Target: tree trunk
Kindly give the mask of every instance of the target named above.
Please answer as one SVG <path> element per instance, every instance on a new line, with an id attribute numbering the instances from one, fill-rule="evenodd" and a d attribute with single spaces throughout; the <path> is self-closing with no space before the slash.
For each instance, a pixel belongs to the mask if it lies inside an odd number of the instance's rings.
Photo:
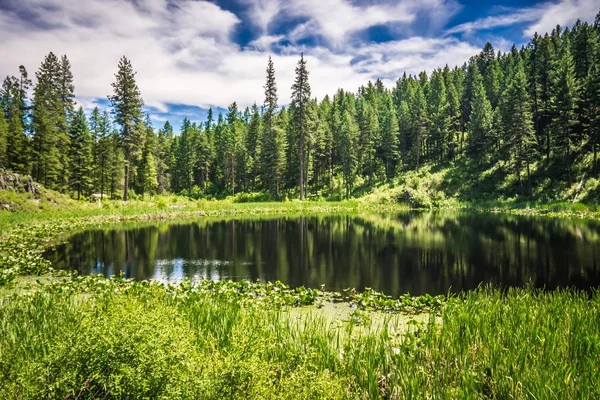
<path id="1" fill-rule="evenodd" d="M 529 191 L 529 196 L 531 197 L 533 196 L 532 192 L 531 177 L 530 167 L 529 158 L 526 163 L 527 167 L 527 175 Z"/>
<path id="2" fill-rule="evenodd" d="M 594 136 L 593 149 L 593 161 L 594 175 L 597 175 L 597 140 L 595 137 L 595 132 L 591 134 Z"/>
<path id="3" fill-rule="evenodd" d="M 102 163 L 101 172 L 101 185 L 100 189 L 101 193 L 101 201 L 103 200 L 104 184 L 104 162 Z"/>
<path id="4" fill-rule="evenodd" d="M 550 133 L 548 129 L 546 127 L 546 164 L 549 165 L 550 161 Z"/>
<path id="5" fill-rule="evenodd" d="M 125 164 L 124 189 L 123 200 L 128 202 L 129 178 L 129 173 L 130 167 L 129 163 L 130 157 L 130 152 L 128 146 L 127 147 L 125 153 Z"/>
<path id="6" fill-rule="evenodd" d="M 302 131 L 302 117 L 300 120 L 300 132 L 299 149 L 299 182 L 300 196 L 300 200 L 305 200 L 304 195 L 304 134 Z M 299 111 L 302 112 L 301 108 Z"/>

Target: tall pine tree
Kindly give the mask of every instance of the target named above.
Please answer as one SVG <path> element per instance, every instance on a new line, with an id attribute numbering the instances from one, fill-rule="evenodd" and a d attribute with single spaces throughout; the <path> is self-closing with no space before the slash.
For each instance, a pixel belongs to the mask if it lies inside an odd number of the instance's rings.
<path id="1" fill-rule="evenodd" d="M 121 141 L 124 151 L 124 175 L 123 198 L 124 202 L 128 200 L 130 173 L 130 164 L 133 158 L 140 149 L 139 146 L 142 141 L 142 132 L 140 132 L 139 125 L 142 121 L 143 115 L 142 110 L 143 102 L 140 91 L 135 81 L 135 73 L 129 60 L 124 55 L 120 60 L 118 66 L 118 71 L 115 75 L 116 80 L 112 85 L 114 91 L 113 95 L 108 96 L 112 109 L 115 121 L 121 128 Z"/>

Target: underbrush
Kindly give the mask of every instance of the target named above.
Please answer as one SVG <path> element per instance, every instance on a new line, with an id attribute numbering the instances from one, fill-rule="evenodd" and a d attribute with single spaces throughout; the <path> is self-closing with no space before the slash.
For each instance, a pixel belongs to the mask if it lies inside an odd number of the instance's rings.
<path id="1" fill-rule="evenodd" d="M 316 313 L 304 319 L 294 319 L 280 301 L 278 291 L 270 288 L 255 302 L 247 291 L 226 284 L 169 286 L 87 277 L 44 286 L 29 294 L 14 295 L 4 300 L 0 310 L 0 398 L 189 398 L 276 399 L 415 398 L 598 398 L 600 391 L 600 297 L 569 291 L 543 292 L 530 289 L 514 289 L 507 292 L 485 289 L 453 298 L 431 311 L 426 323 L 413 322 L 411 330 L 395 332 L 386 321 L 376 327 L 358 330 L 352 320 L 334 326 Z"/>

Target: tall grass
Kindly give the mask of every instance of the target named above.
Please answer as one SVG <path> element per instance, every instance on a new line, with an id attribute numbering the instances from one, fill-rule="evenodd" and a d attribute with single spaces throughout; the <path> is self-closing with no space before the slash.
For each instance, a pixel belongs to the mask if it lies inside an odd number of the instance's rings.
<path id="1" fill-rule="evenodd" d="M 192 286 L 172 287 L 98 279 L 90 284 L 63 283 L 45 286 L 35 293 L 9 297 L 0 308 L 0 398 L 244 398 L 539 398 L 600 398 L 600 298 L 571 291 L 542 292 L 529 289 L 515 289 L 505 292 L 489 289 L 469 293 L 449 301 L 423 325 L 415 324 L 410 331 L 396 332 L 391 329 L 391 319 L 358 329 L 351 320 L 336 326 L 316 312 L 299 319 L 273 302 L 244 301 L 231 293 L 198 291 Z"/>

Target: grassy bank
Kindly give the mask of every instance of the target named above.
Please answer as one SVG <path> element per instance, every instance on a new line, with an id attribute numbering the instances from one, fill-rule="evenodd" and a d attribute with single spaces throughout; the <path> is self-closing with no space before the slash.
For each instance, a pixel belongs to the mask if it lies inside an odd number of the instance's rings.
<path id="1" fill-rule="evenodd" d="M 526 289 L 509 291 L 483 290 L 463 295 L 428 309 L 428 316 L 410 324 L 411 328 L 400 332 L 391 329 L 392 315 L 381 323 L 361 328 L 355 318 L 333 322 L 310 311 L 300 318 L 287 306 L 307 295 L 260 287 L 226 283 L 197 287 L 188 284 L 172 287 L 97 278 L 78 278 L 43 286 L 31 294 L 11 295 L 0 308 L 0 398 L 332 398 L 597 398 L 600 394 L 600 298 L 566 291 L 544 293 Z"/>
<path id="2" fill-rule="evenodd" d="M 146 201 L 134 201 L 126 203 L 118 201 L 106 201 L 102 203 L 72 202 L 59 208 L 34 212 L 30 211 L 0 212 L 0 286 L 9 283 L 18 275 L 41 274 L 51 270 L 51 266 L 42 256 L 43 251 L 60 237 L 78 230 L 109 225 L 169 220 L 192 221 L 201 218 L 259 218 L 279 216 L 343 213 L 348 214 L 379 211 L 397 212 L 410 210 L 406 204 L 358 201 L 325 202 L 301 201 L 256 203 L 237 203 L 232 200 L 214 201 L 200 200 L 196 201 L 176 196 L 164 196 Z M 457 205 L 456 209 L 478 212 L 498 212 L 556 217 L 585 218 L 600 219 L 600 213 L 591 209 L 574 208 L 564 203 L 557 203 L 533 208 L 528 205 L 512 208 L 507 204 L 502 205 L 489 203 L 481 206 Z"/>
<path id="3" fill-rule="evenodd" d="M 600 388 L 600 297 L 569 291 L 542 292 L 526 289 L 503 291 L 485 289 L 448 299 L 428 297 L 392 299 L 372 291 L 337 294 L 306 288 L 291 289 L 282 285 L 201 281 L 196 287 L 186 283 L 176 287 L 95 277 L 74 277 L 53 273 L 50 265 L 40 254 L 62 234 L 93 227 L 171 219 L 184 220 L 213 217 L 224 218 L 325 213 L 406 210 L 406 205 L 381 201 L 238 203 L 234 201 L 195 201 L 171 195 L 146 201 L 93 203 L 75 202 L 42 211 L 3 212 L 0 222 L 0 398 L 316 398 L 598 398 Z M 511 206 L 506 203 L 488 203 L 481 206 L 455 205 L 475 211 L 497 211 L 536 215 L 599 218 L 595 209 L 571 207 L 568 203 Z M 331 317 L 327 310 L 340 299 L 349 302 L 344 311 Z"/>

